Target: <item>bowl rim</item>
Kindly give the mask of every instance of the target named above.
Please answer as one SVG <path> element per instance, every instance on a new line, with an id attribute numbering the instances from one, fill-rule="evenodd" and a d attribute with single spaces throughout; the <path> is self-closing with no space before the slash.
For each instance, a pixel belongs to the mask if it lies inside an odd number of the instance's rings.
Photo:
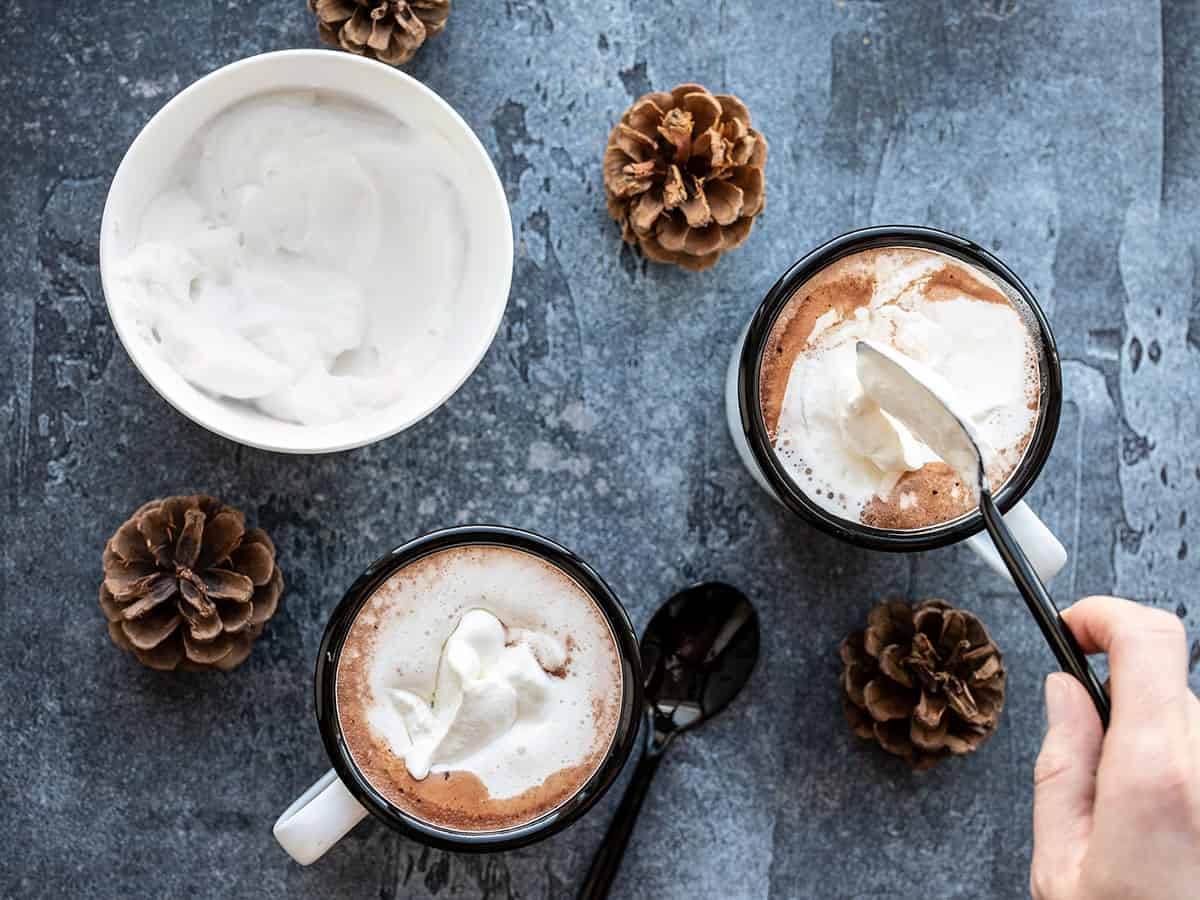
<path id="1" fill-rule="evenodd" d="M 333 453 L 371 445 L 409 429 L 443 406 L 477 369 L 494 342 L 510 300 L 514 262 L 514 241 L 510 206 L 496 167 L 477 134 L 460 114 L 434 90 L 407 73 L 372 60 L 334 50 L 303 48 L 271 51 L 248 56 L 210 71 L 176 93 L 146 121 L 127 149 L 110 182 L 100 222 L 99 239 L 99 269 L 101 285 L 109 318 L 125 351 L 144 380 L 176 411 L 206 430 L 241 445 L 274 452 L 292 454 L 316 454 Z M 450 388 L 434 400 L 430 400 L 418 414 L 383 424 L 347 439 L 305 444 L 300 441 L 275 442 L 249 438 L 208 420 L 156 380 L 143 363 L 144 355 L 154 351 L 139 340 L 127 318 L 114 308 L 109 274 L 114 250 L 114 189 L 129 177 L 149 133 L 164 126 L 173 114 L 219 82 L 244 75 L 246 71 L 274 65 L 282 60 L 308 57 L 334 66 L 363 67 L 427 99 L 442 116 L 444 123 L 457 135 L 456 146 L 463 146 L 483 162 L 491 196 L 475 196 L 474 202 L 499 203 L 505 228 L 487 236 L 490 244 L 499 240 L 504 263 L 496 287 L 503 301 L 495 304 L 486 340 Z M 247 90 L 229 105 L 273 89 Z M 314 89 L 338 90 L 335 86 Z"/>

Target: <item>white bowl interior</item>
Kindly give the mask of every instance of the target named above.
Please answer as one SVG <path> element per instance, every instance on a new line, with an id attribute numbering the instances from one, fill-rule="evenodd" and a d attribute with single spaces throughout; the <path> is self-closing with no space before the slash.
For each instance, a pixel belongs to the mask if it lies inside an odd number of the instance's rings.
<path id="1" fill-rule="evenodd" d="M 110 187 L 101 228 L 100 261 L 103 286 L 116 330 L 135 365 L 164 399 L 197 423 L 232 440 L 264 449 L 302 453 L 326 452 L 369 444 L 405 429 L 441 405 L 473 372 L 495 336 L 507 302 L 513 265 L 513 244 L 510 214 L 502 185 L 488 155 L 468 125 L 435 93 L 405 74 L 376 62 L 335 51 L 297 50 L 263 54 L 231 64 L 197 81 L 175 97 L 151 119 L 126 153 Z M 221 111 L 253 95 L 282 90 L 315 90 L 334 92 L 392 115 L 414 127 L 438 132 L 461 156 L 456 168 L 463 180 L 457 186 L 466 206 L 467 232 L 466 271 L 451 314 L 457 338 L 401 400 L 366 417 L 329 425 L 307 426 L 278 421 L 249 407 L 213 399 L 184 380 L 129 318 L 111 291 L 120 287 L 104 273 L 131 249 L 143 210 L 165 188 L 173 166 L 199 129 Z"/>

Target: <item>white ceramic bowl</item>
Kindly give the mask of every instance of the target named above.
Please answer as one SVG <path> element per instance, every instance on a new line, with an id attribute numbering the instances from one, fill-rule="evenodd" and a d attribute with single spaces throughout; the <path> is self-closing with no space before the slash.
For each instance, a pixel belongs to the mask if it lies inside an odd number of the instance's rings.
<path id="1" fill-rule="evenodd" d="M 103 215 L 100 239 L 100 270 L 109 312 L 121 341 L 140 372 L 164 399 L 193 421 L 220 435 L 249 446 L 288 453 L 323 453 L 366 445 L 390 436 L 414 424 L 444 403 L 477 367 L 496 334 L 507 303 L 513 267 L 513 238 L 508 205 L 500 179 L 482 144 L 461 117 L 433 91 L 403 73 L 380 63 L 337 51 L 291 50 L 264 54 L 238 61 L 201 78 L 174 97 L 150 120 L 128 150 L 111 184 Z M 413 126 L 438 132 L 461 156 L 459 192 L 469 200 L 467 263 L 455 313 L 459 340 L 453 352 L 433 366 L 420 394 L 366 417 L 332 425 L 308 426 L 278 421 L 248 407 L 213 399 L 184 380 L 141 333 L 114 292 L 120 285 L 111 276 L 114 262 L 130 251 L 144 208 L 163 188 L 174 163 L 197 131 L 222 110 L 251 96 L 277 90 L 316 90 L 335 92 L 384 111 Z"/>

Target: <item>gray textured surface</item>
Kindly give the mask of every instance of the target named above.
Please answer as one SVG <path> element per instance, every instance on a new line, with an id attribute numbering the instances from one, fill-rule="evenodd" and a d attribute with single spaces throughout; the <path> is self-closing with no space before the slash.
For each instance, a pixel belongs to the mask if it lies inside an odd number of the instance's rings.
<path id="1" fill-rule="evenodd" d="M 1065 360 L 1066 409 L 1056 451 L 1031 497 L 1073 553 L 1055 588 L 1060 597 L 1113 590 L 1177 611 L 1200 634 L 1200 549 L 1188 534 L 1200 517 L 1198 284 L 1200 47 L 1194 2 L 971 0 L 936 2 L 529 0 L 459 2 L 448 28 L 409 69 L 464 113 L 498 163 L 512 206 L 519 251 L 509 314 L 485 363 L 445 408 L 409 432 L 369 449 L 323 458 L 288 458 L 237 448 L 174 414 L 135 372 L 107 320 L 96 264 L 99 217 L 110 176 L 139 127 L 176 90 L 220 65 L 258 51 L 315 44 L 304 0 L 7 1 L 0 39 L 0 217 L 0 545 L 2 790 L 0 896 L 568 898 L 604 829 L 615 795 L 571 831 L 524 851 L 484 859 L 430 852 L 369 822 L 310 870 L 291 864 L 269 836 L 274 816 L 327 766 L 311 713 L 311 666 L 327 613 L 356 574 L 384 549 L 435 526 L 489 519 L 540 530 L 579 551 L 610 580 L 640 628 L 660 598 L 690 579 L 716 575 L 744 586 L 763 611 L 765 658 L 743 701 L 720 721 L 678 743 L 658 777 L 615 894 L 621 897 L 1019 897 L 1026 891 L 1032 766 L 1042 729 L 1040 681 L 1052 660 L 1012 595 L 962 548 L 901 559 L 852 550 L 786 518 L 744 474 L 724 430 L 719 386 L 730 343 L 769 284 L 797 256 L 827 237 L 859 225 L 906 221 L 946 227 L 990 246 L 1024 276 L 1051 315 Z M 199 488 L 240 506 L 275 535 L 290 589 L 249 663 L 228 678 L 146 672 L 110 645 L 95 600 L 102 540 L 144 498 Z M 598 161 L 611 120 L 641 91 L 687 80 L 741 94 L 771 144 L 768 209 L 747 246 L 700 277 L 644 264 L 622 248 L 604 213 Z M 1011 694 L 1001 732 L 975 757 L 920 778 L 848 738 L 837 701 L 835 646 L 878 596 L 954 597 L 981 613 L 1008 655 Z"/>

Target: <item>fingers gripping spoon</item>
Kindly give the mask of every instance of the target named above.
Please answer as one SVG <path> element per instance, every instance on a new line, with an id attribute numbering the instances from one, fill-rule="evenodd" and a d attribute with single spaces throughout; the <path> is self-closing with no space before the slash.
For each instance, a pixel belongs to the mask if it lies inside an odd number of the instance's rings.
<path id="1" fill-rule="evenodd" d="M 995 455 L 969 418 L 956 410 L 951 386 L 935 372 L 888 347 L 869 341 L 859 341 L 856 346 L 858 377 L 868 398 L 903 424 L 960 474 L 965 484 L 976 488 L 980 510 L 987 532 L 1063 670 L 1080 680 L 1093 700 L 1103 724 L 1107 728 L 1110 708 L 1109 698 L 1022 549 L 1010 531 L 996 505 L 986 473 L 986 461 Z"/>

